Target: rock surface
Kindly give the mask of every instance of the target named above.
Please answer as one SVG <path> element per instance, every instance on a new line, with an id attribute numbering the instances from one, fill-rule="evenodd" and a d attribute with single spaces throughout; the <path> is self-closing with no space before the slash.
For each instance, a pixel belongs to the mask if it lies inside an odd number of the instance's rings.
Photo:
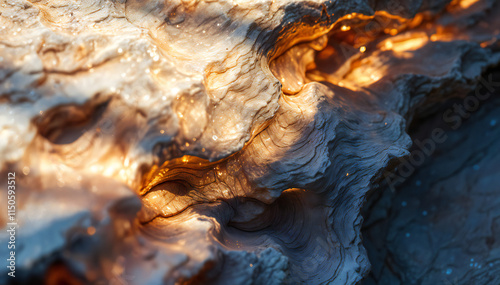
<path id="1" fill-rule="evenodd" d="M 355 284 L 368 274 L 370 266 L 361 241 L 361 209 L 366 195 L 388 165 L 407 154 L 412 141 L 405 131 L 415 113 L 431 113 L 444 99 L 464 95 L 475 88 L 483 72 L 500 61 L 498 44 L 499 6 L 492 1 L 372 1 L 97 1 L 37 1 L 11 0 L 0 6 L 0 162 L 3 180 L 11 170 L 17 174 L 19 231 L 18 268 L 25 273 L 15 281 L 28 284 L 46 281 L 49 285 L 60 281 L 99 284 L 242 284 L 321 283 Z M 6 213 L 0 213 L 3 224 L 7 221 Z"/>
<path id="2" fill-rule="evenodd" d="M 414 141 L 425 142 L 424 149 L 429 151 L 429 155 L 417 165 L 408 164 L 392 173 L 399 176 L 401 171 L 410 175 L 393 183 L 392 192 L 389 185 L 382 183 L 386 188 L 377 189 L 369 199 L 364 212 L 366 218 L 363 230 L 364 240 L 372 266 L 369 278 L 361 284 L 500 284 L 500 210 L 499 206 L 500 188 L 499 184 L 500 173 L 498 151 L 500 138 L 498 109 L 500 105 L 500 72 L 496 69 L 485 74 L 486 83 L 490 77 L 495 85 L 489 92 L 484 85 L 480 84 L 480 94 L 489 94 L 487 100 L 480 101 L 477 108 L 465 113 L 467 118 L 463 118 L 457 113 L 452 113 L 455 105 L 469 106 L 471 99 L 455 99 L 443 105 L 436 113 L 417 120 L 409 131 Z M 441 143 L 431 143 L 432 130 L 444 130 Z M 412 152 L 421 150 L 417 145 Z M 474 92 L 468 96 L 476 96 Z"/>

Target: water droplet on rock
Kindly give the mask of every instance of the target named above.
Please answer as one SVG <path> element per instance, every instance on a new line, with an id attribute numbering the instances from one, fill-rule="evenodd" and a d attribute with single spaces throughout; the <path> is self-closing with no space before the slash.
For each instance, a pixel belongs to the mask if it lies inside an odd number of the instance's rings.
<path id="1" fill-rule="evenodd" d="M 170 12 L 166 18 L 165 17 L 165 22 L 170 25 L 177 25 L 181 23 L 185 20 L 185 16 L 184 9 L 182 6 Z"/>

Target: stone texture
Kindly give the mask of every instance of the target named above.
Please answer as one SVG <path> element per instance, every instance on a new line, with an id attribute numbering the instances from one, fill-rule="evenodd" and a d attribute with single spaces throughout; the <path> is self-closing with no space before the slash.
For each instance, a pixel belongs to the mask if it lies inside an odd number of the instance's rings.
<path id="1" fill-rule="evenodd" d="M 410 176 L 393 183 L 393 192 L 387 184 L 387 180 L 383 180 L 385 188 L 377 189 L 370 198 L 364 213 L 366 219 L 363 231 L 365 242 L 372 265 L 372 271 L 365 284 L 499 284 L 499 226 L 500 214 L 498 206 L 499 200 L 499 189 L 498 141 L 500 134 L 497 123 L 498 119 L 500 77 L 497 69 L 486 73 L 485 82 L 490 78 L 497 85 L 489 91 L 481 84 L 479 89 L 481 94 L 488 94 L 489 98 L 480 102 L 477 109 L 466 113 L 468 118 L 464 119 L 453 114 L 453 120 L 446 121 L 447 110 L 454 110 L 454 105 L 470 104 L 468 100 L 461 98 L 447 102 L 433 114 L 418 119 L 410 129 L 410 133 L 415 141 L 423 142 L 423 149 L 428 150 L 430 154 L 419 165 L 399 166 L 404 169 L 392 171 L 396 175 L 407 172 Z M 443 136 L 444 141 L 437 143 L 431 142 L 432 132 L 438 128 L 446 131 Z M 412 152 L 419 151 L 420 147 L 416 146 Z M 468 96 L 476 96 L 474 92 Z"/>
<path id="2" fill-rule="evenodd" d="M 405 131 L 414 114 L 432 112 L 445 99 L 466 94 L 475 88 L 483 72 L 500 61 L 498 45 L 498 4 L 484 0 L 472 4 L 441 1 L 223 1 L 34 1 L 14 0 L 2 4 L 0 12 L 0 144 L 2 180 L 10 170 L 18 175 L 20 242 L 18 269 L 28 272 L 15 281 L 28 284 L 61 280 L 88 283 L 185 284 L 355 284 L 368 274 L 370 266 L 361 242 L 361 209 L 366 195 L 388 165 L 407 154 L 412 141 Z"/>

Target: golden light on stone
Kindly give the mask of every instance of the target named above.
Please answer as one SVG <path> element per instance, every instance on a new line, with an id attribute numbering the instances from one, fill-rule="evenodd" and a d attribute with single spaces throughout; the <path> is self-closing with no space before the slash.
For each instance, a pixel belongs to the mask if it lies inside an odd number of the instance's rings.
<path id="1" fill-rule="evenodd" d="M 62 256 L 60 262 L 84 284 L 128 283 L 133 284 L 220 284 L 231 274 L 235 284 L 315 284 L 343 282 L 356 285 L 369 273 L 369 263 L 361 244 L 359 208 L 367 192 L 392 159 L 406 156 L 411 141 L 404 127 L 430 96 L 437 96 L 436 102 L 454 93 L 473 89 L 482 71 L 498 63 L 500 57 L 491 56 L 499 38 L 491 27 L 459 26 L 477 10 L 486 13 L 494 8 L 482 8 L 482 0 L 438 1 L 433 5 L 412 5 L 402 0 L 398 9 L 362 0 L 354 11 L 348 2 L 327 1 L 317 4 L 301 1 L 178 1 L 35 1 L 13 0 L 0 6 L 0 147 L 2 170 L 19 172 L 16 184 L 22 194 L 22 238 L 40 236 L 39 244 L 51 245 L 45 248 L 24 242 L 25 253 L 31 258 L 19 262 L 23 269 L 40 268 L 37 278 L 45 281 L 45 271 L 57 265 L 46 256 Z M 470 63 L 463 58 L 470 53 L 482 60 Z"/>

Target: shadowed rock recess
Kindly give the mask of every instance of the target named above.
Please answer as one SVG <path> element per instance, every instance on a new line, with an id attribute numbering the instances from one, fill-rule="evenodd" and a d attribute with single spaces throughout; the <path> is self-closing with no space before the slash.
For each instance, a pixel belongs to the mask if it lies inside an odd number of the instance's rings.
<path id="1" fill-rule="evenodd" d="M 492 72 L 500 61 L 500 4 L 493 0 L 432 1 L 428 0 L 255 1 L 55 0 L 7 0 L 0 4 L 0 183 L 7 185 L 8 172 L 16 172 L 16 279 L 8 276 L 5 266 L 1 268 L 0 284 L 366 284 L 438 284 L 446 281 L 459 284 L 498 284 L 500 224 L 498 218 L 498 170 L 496 120 L 476 113 L 418 166 L 418 189 L 410 185 L 409 174 L 395 188 L 384 185 L 406 158 L 415 159 L 411 140 L 439 126 L 442 112 L 449 102 L 468 102 L 472 93 L 488 108 L 481 111 L 492 116 L 498 111 L 498 100 L 483 101 L 485 92 L 495 93 L 500 81 Z M 8 211 L 1 210 L 0 257 L 9 256 Z M 362 210 L 367 194 L 371 193 L 365 213 L 367 254 L 361 237 Z M 1 209 L 6 209 L 7 193 L 0 196 Z"/>
<path id="2" fill-rule="evenodd" d="M 413 140 L 431 154 L 417 166 L 402 162 L 399 168 L 387 175 L 394 186 L 393 192 L 385 179 L 380 188 L 372 192 L 364 209 L 363 238 L 372 266 L 371 274 L 363 284 L 500 284 L 500 182 L 500 168 L 498 155 L 500 132 L 498 125 L 500 101 L 500 70 L 487 71 L 485 78 L 497 84 L 488 91 L 481 83 L 477 94 L 485 94 L 487 99 L 479 103 L 472 112 L 465 112 L 467 118 L 457 117 L 458 113 L 452 113 L 455 107 L 474 100 L 461 98 L 453 99 L 445 103 L 433 114 L 418 118 L 409 129 Z M 432 130 L 443 130 L 442 143 L 431 143 Z M 396 179 L 400 172 L 410 174 L 404 179 Z M 421 149 L 414 145 L 412 153 L 416 154 Z M 476 96 L 475 91 L 468 96 Z"/>

